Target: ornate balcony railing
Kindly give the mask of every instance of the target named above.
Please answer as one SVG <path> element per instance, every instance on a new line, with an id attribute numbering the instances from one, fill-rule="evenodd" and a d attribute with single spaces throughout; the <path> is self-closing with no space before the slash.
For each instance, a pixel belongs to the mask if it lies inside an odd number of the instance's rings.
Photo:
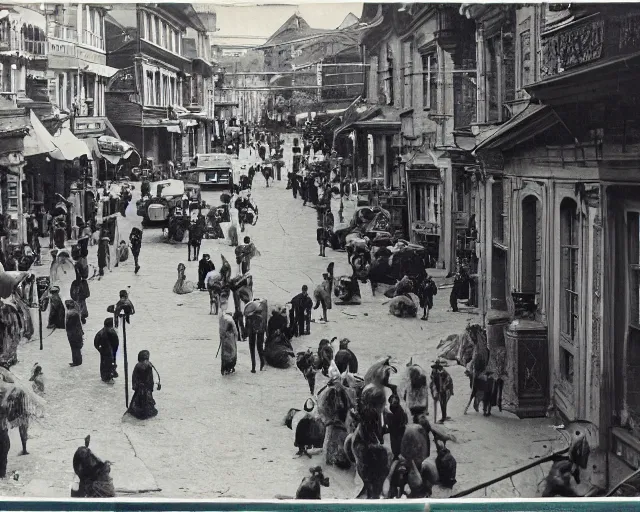
<path id="1" fill-rule="evenodd" d="M 596 13 L 578 20 L 558 29 L 552 29 L 542 34 L 541 75 L 543 79 L 560 74 L 571 69 L 603 59 L 620 56 L 640 51 L 640 11 L 630 12 L 625 8 L 625 12 L 620 14 L 610 13 Z"/>

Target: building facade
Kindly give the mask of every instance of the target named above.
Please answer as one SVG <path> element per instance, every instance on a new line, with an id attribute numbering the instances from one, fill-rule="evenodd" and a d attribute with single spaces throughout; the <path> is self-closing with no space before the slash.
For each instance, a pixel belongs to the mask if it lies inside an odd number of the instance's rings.
<path id="1" fill-rule="evenodd" d="M 201 119 L 210 119 L 212 113 L 206 113 L 210 97 L 208 83 L 211 64 L 207 59 L 208 51 L 205 42 L 205 28 L 190 4 L 146 4 L 128 5 L 120 4 L 110 14 L 119 24 L 126 27 L 125 32 L 114 23 L 110 23 L 107 32 L 114 35 L 109 40 L 107 59 L 109 65 L 120 69 L 109 83 L 106 101 L 107 115 L 123 138 L 134 143 L 143 157 L 151 159 L 155 167 L 164 169 L 169 161 L 179 164 L 193 157 L 197 151 L 206 152 L 206 128 L 199 135 L 195 129 Z M 198 35 L 194 38 L 187 38 L 187 29 L 193 29 Z M 184 39 L 189 40 L 190 50 L 185 49 Z M 185 55 L 195 51 L 196 60 Z M 186 146 L 182 139 L 187 138 Z"/>
<path id="2" fill-rule="evenodd" d="M 568 5 L 543 5 L 500 8 L 493 6 L 463 6 L 461 13 L 476 22 L 478 68 L 485 76 L 483 87 L 490 89 L 496 67 L 504 93 L 479 106 L 499 124 L 475 132 L 475 149 L 482 171 L 475 185 L 477 195 L 480 267 L 481 306 L 488 319 L 501 316 L 516 319 L 524 297 L 529 315 L 519 322 L 545 335 L 529 360 L 516 350 L 518 342 L 496 335 L 489 341 L 494 344 L 504 343 L 512 358 L 508 365 L 529 376 L 529 382 L 519 379 L 508 383 L 509 394 L 522 403 L 522 396 L 533 393 L 546 398 L 547 404 L 540 402 L 537 413 L 541 415 L 545 405 L 552 404 L 567 420 L 584 419 L 598 425 L 601 445 L 636 467 L 640 453 L 640 402 L 637 398 L 638 300 L 639 181 L 636 170 L 640 163 L 634 123 L 637 107 L 638 54 L 637 22 L 640 13 L 635 7 L 600 4 Z M 493 59 L 496 48 L 512 45 L 513 63 Z M 501 104 L 507 121 L 498 114 Z M 507 332 L 518 330 L 511 324 Z"/>

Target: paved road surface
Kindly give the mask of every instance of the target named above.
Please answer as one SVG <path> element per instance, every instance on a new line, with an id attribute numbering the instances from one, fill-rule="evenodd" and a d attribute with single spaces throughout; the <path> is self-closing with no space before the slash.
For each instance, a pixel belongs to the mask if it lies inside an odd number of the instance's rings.
<path id="1" fill-rule="evenodd" d="M 0 482 L 1 495 L 43 497 L 68 496 L 68 487 L 73 478 L 72 455 L 88 433 L 98 456 L 113 461 L 112 475 L 121 494 L 162 489 L 143 496 L 177 498 L 272 498 L 278 494 L 292 496 L 311 465 L 322 464 L 322 456 L 294 459 L 293 433 L 282 424 L 289 407 L 301 408 L 308 395 L 307 384 L 294 366 L 288 370 L 272 369 L 251 375 L 248 343 L 239 343 L 237 373 L 223 378 L 219 370 L 217 317 L 209 315 L 208 294 L 197 292 L 180 297 L 172 293 L 179 262 L 187 264 L 187 279 L 197 281 L 197 262 L 186 262 L 187 245 L 164 243 L 160 230 L 145 230 L 139 275 L 134 275 L 132 260 L 91 284 L 83 366 L 69 368 L 70 352 L 64 331 L 45 332 L 44 350 L 39 352 L 37 340 L 21 347 L 15 373 L 25 378 L 36 360 L 42 364 L 46 378 L 47 416 L 31 428 L 29 456 L 19 456 L 19 436 L 13 430 L 8 472 L 17 471 L 20 477 Z M 259 224 L 247 230 L 263 255 L 252 262 L 255 296 L 267 298 L 270 305 L 287 303 L 305 283 L 313 291 L 330 261 L 336 262 L 336 275 L 347 274 L 346 254 L 327 250 L 327 258 L 319 258 L 315 235 L 316 213 L 285 190 L 286 180 L 266 189 L 261 175 L 256 177 L 253 195 L 260 210 Z M 477 316 L 447 312 L 448 292 L 438 294 L 429 322 L 391 317 L 382 297 L 372 297 L 364 286 L 362 306 L 333 306 L 327 324 L 312 323 L 311 336 L 293 340 L 295 350 L 313 349 L 321 338 L 349 337 L 364 370 L 378 358 L 391 354 L 403 365 L 411 357 L 428 369 L 439 341 L 451 333 L 461 333 L 468 320 L 479 321 Z M 450 447 L 458 462 L 458 489 L 467 488 L 549 452 L 556 435 L 545 420 L 521 421 L 512 416 L 498 413 L 489 419 L 475 413 L 461 416 L 469 389 L 461 368 L 451 368 L 456 393 L 450 405 L 451 424 L 460 442 Z M 95 333 L 101 328 L 108 305 L 116 302 L 119 290 L 129 286 L 136 311 L 127 333 L 130 372 L 139 351 L 147 348 L 162 377 L 162 390 L 154 394 L 160 415 L 143 423 L 125 416 L 123 353 L 119 353 L 120 377 L 112 387 L 100 381 L 98 355 L 92 344 Z M 361 487 L 353 473 L 330 469 L 331 487 L 322 491 L 325 498 L 352 498 Z M 224 241 L 204 240 L 202 249 L 219 267 L 221 253 L 233 262 L 233 249 Z M 135 195 L 126 217 L 120 220 L 120 232 L 125 238 L 140 219 L 135 216 Z M 531 496 L 530 482 L 504 488 L 504 496 Z M 204 192 L 204 201 L 217 205 L 219 192 Z M 89 262 L 96 263 L 96 247 L 92 247 Z M 345 218 L 353 211 L 353 204 L 346 205 Z"/>

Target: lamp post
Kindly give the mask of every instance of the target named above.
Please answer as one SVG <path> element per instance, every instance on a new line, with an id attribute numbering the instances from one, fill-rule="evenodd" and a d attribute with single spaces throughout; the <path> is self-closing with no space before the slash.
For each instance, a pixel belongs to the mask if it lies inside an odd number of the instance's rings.
<path id="1" fill-rule="evenodd" d="M 340 199 L 339 218 L 339 222 L 342 224 L 344 221 L 343 213 L 344 209 L 343 197 L 344 195 L 343 169 L 343 159 L 341 156 L 338 160 L 338 164 L 340 172 Z"/>

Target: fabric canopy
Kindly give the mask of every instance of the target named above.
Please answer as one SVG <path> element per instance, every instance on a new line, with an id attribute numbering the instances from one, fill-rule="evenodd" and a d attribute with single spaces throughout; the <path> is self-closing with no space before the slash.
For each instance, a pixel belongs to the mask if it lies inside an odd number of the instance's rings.
<path id="1" fill-rule="evenodd" d="M 87 156 L 87 158 L 92 159 L 90 150 L 85 142 L 79 139 L 67 128 L 62 128 L 59 135 L 52 139 L 53 143 L 58 149 L 50 154 L 52 157 L 59 160 L 72 161 L 83 156 Z"/>
<path id="2" fill-rule="evenodd" d="M 57 149 L 52 140 L 52 137 L 44 126 L 37 117 L 33 111 L 30 111 L 30 120 L 32 128 L 29 134 L 24 137 L 24 156 L 28 157 L 40 154 L 48 154 L 57 151 Z"/>

